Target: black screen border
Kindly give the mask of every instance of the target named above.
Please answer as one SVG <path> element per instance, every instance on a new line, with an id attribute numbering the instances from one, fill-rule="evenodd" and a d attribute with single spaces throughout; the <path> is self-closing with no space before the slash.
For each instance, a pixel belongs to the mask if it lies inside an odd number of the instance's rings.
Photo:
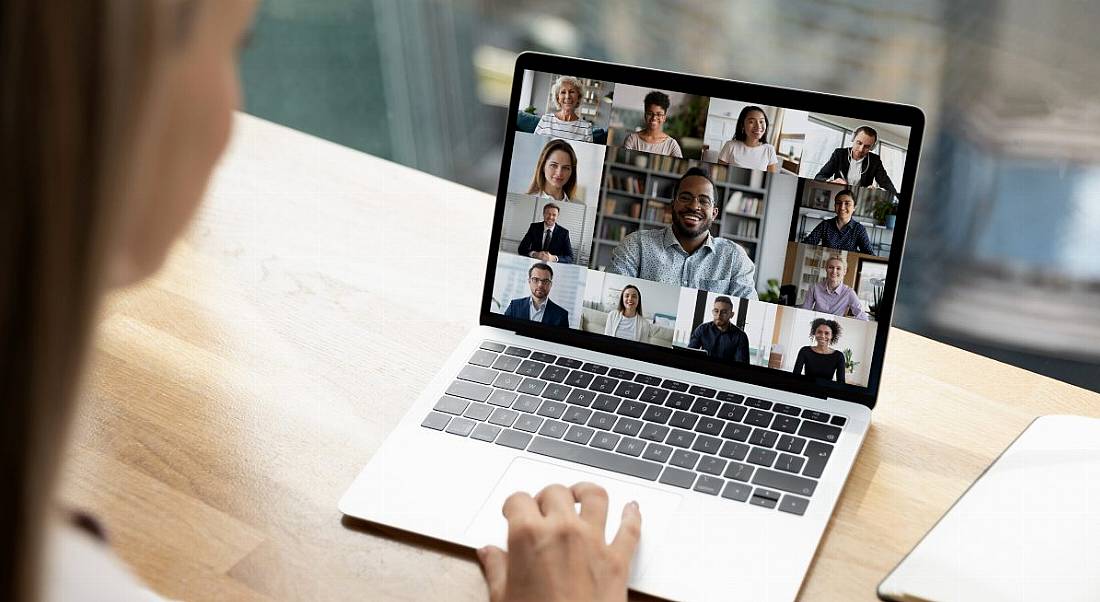
<path id="1" fill-rule="evenodd" d="M 520 335 L 751 384 L 819 398 L 832 398 L 855 402 L 873 409 L 877 402 L 887 341 L 893 314 L 925 123 L 924 113 L 916 106 L 683 73 L 533 52 L 524 52 L 517 56 L 511 93 L 480 314 L 480 324 L 512 331 Z M 490 310 L 513 150 L 523 73 L 527 70 L 554 73 L 565 73 L 578 77 L 629 85 L 656 87 L 704 96 L 751 102 L 758 104 L 908 126 L 910 132 L 888 267 L 887 278 L 877 312 L 878 324 L 867 386 L 863 387 L 807 378 L 767 367 L 751 365 L 728 365 L 700 358 L 698 353 L 611 338 L 604 335 L 511 319 Z"/>

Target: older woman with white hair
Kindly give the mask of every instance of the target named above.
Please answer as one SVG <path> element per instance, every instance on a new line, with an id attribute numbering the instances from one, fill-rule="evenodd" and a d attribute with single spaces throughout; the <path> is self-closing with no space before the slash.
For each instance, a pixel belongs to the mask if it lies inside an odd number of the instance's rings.
<path id="1" fill-rule="evenodd" d="M 534 131 L 536 135 L 550 136 L 556 138 L 589 142 L 593 142 L 593 124 L 579 117 L 576 112 L 580 104 L 583 91 L 583 87 L 578 79 L 568 76 L 561 76 L 552 84 L 551 95 L 557 108 L 556 112 L 546 112 L 540 119 Z"/>

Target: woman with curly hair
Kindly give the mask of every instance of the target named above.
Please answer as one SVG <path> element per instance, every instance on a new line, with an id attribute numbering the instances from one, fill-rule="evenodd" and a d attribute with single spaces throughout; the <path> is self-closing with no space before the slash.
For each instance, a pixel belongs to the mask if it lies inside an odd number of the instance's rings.
<path id="1" fill-rule="evenodd" d="M 825 379 L 834 379 L 838 382 L 844 383 L 846 368 L 845 357 L 842 352 L 832 349 L 832 345 L 838 341 L 841 335 L 841 328 L 838 321 L 818 318 L 811 323 L 810 337 L 815 345 L 802 347 L 797 355 L 793 372 L 797 374 L 804 374 L 811 377 Z"/>

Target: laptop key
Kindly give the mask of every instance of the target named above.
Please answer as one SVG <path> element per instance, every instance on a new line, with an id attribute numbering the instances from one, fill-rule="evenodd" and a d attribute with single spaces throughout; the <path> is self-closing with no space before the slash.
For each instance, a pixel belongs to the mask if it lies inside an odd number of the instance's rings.
<path id="1" fill-rule="evenodd" d="M 744 399 L 743 395 L 727 392 L 717 392 L 716 398 L 720 401 L 738 404 L 742 403 Z"/>
<path id="2" fill-rule="evenodd" d="M 650 386 L 647 386 L 638 398 L 642 401 L 657 404 L 663 404 L 668 397 L 669 391 Z"/>
<path id="3" fill-rule="evenodd" d="M 725 498 L 742 502 L 747 501 L 751 493 L 751 486 L 731 481 L 727 481 L 721 495 Z"/>
<path id="4" fill-rule="evenodd" d="M 596 411 L 587 423 L 589 426 L 603 430 L 611 430 L 618 418 L 616 415 L 605 412 Z"/>
<path id="5" fill-rule="evenodd" d="M 748 440 L 752 429 L 745 425 L 732 422 L 728 422 L 725 426 L 721 434 L 722 438 L 730 439 L 743 442 Z"/>
<path id="6" fill-rule="evenodd" d="M 807 508 L 809 500 L 801 497 L 790 495 L 789 494 L 783 496 L 778 506 L 778 510 L 798 515 L 804 515 Z"/>
<path id="7" fill-rule="evenodd" d="M 621 399 L 612 395 L 604 394 L 598 394 L 593 402 L 591 406 L 593 409 L 608 412 L 614 412 L 618 407 Z"/>
<path id="8" fill-rule="evenodd" d="M 806 418 L 806 419 L 824 423 L 828 423 L 831 417 L 829 414 L 822 412 L 807 409 L 802 412 L 802 417 Z"/>
<path id="9" fill-rule="evenodd" d="M 455 380 L 448 388 L 446 393 L 452 396 L 472 400 L 483 402 L 487 400 L 492 390 L 486 386 L 466 381 Z"/>
<path id="10" fill-rule="evenodd" d="M 518 412 L 511 410 L 497 407 L 487 421 L 491 424 L 510 428 L 519 416 Z"/>
<path id="11" fill-rule="evenodd" d="M 534 360 L 541 362 L 550 363 L 554 362 L 558 358 L 556 356 L 542 352 L 534 352 L 530 357 Z"/>
<path id="12" fill-rule="evenodd" d="M 500 434 L 496 440 L 496 444 L 520 450 L 525 449 L 533 437 L 530 433 L 523 432 L 510 429 L 506 429 Z"/>
<path id="13" fill-rule="evenodd" d="M 781 431 L 787 433 L 795 433 L 801 421 L 797 418 L 790 416 L 781 414 L 777 414 L 774 419 L 771 426 L 773 430 Z"/>
<path id="14" fill-rule="evenodd" d="M 726 460 L 725 460 L 711 456 L 703 456 L 699 462 L 696 468 L 698 471 L 714 475 L 722 475 L 726 465 Z"/>
<path id="15" fill-rule="evenodd" d="M 640 395 L 644 388 L 644 386 L 637 383 L 626 381 L 621 381 L 613 394 L 630 399 L 635 399 Z"/>
<path id="16" fill-rule="evenodd" d="M 713 398 L 717 392 L 715 389 L 699 386 L 691 386 L 688 392 L 694 395 Z"/>
<path id="17" fill-rule="evenodd" d="M 447 425 L 450 420 L 450 416 L 436 412 L 430 412 L 421 423 L 421 426 L 435 430 L 443 430 Z"/>
<path id="18" fill-rule="evenodd" d="M 534 433 L 538 431 L 544 419 L 539 417 L 528 414 L 522 414 L 513 425 L 516 429 L 527 432 Z"/>
<path id="19" fill-rule="evenodd" d="M 794 454 L 800 454 L 802 451 L 806 443 L 806 439 L 805 439 L 791 435 L 781 435 L 775 449 Z"/>
<path id="20" fill-rule="evenodd" d="M 779 494 L 776 492 L 772 492 L 758 488 L 753 493 L 753 494 L 749 501 L 750 504 L 759 506 L 770 509 L 775 508 L 778 503 Z"/>
<path id="21" fill-rule="evenodd" d="M 779 435 L 772 431 L 758 428 L 753 430 L 753 432 L 749 440 L 751 444 L 769 448 L 773 447 L 777 440 Z"/>
<path id="22" fill-rule="evenodd" d="M 763 468 L 758 468 L 752 480 L 754 484 L 799 495 L 808 496 L 812 495 L 817 485 L 816 481 L 798 476 Z"/>
<path id="23" fill-rule="evenodd" d="M 501 373 L 496 379 L 492 385 L 498 388 L 513 391 L 518 387 L 524 378 L 515 374 L 505 373 Z"/>
<path id="24" fill-rule="evenodd" d="M 635 381 L 644 385 L 660 385 L 662 379 L 660 378 L 642 374 L 637 374 L 634 379 Z"/>
<path id="25" fill-rule="evenodd" d="M 673 452 L 669 462 L 672 465 L 687 469 L 694 469 L 696 464 L 700 458 L 700 454 L 682 449 L 678 449 Z"/>
<path id="26" fill-rule="evenodd" d="M 642 402 L 631 400 L 623 400 L 616 413 L 633 418 L 641 418 L 648 406 L 649 405 Z"/>
<path id="27" fill-rule="evenodd" d="M 564 435 L 569 427 L 566 423 L 555 420 L 551 420 L 547 419 L 537 433 L 541 435 L 554 438 L 559 439 Z"/>
<path id="28" fill-rule="evenodd" d="M 558 401 L 565 401 L 572 390 L 571 387 L 555 383 L 550 383 L 545 389 L 542 394 L 544 397 Z"/>
<path id="29" fill-rule="evenodd" d="M 751 449 L 747 444 L 734 441 L 725 441 L 718 455 L 724 458 L 739 460 L 744 460 Z"/>
<path id="30" fill-rule="evenodd" d="M 698 432 L 711 435 L 719 435 L 724 427 L 725 422 L 716 418 L 703 417 L 698 422 L 695 429 Z"/>
<path id="31" fill-rule="evenodd" d="M 836 442 L 841 430 L 839 427 L 832 426 L 806 420 L 802 424 L 798 432 L 799 436 L 830 442 Z"/>
<path id="32" fill-rule="evenodd" d="M 707 416 L 714 416 L 717 412 L 721 403 L 713 399 L 698 397 L 691 407 L 692 413 L 701 414 Z"/>
<path id="33" fill-rule="evenodd" d="M 631 437 L 623 437 L 615 451 L 631 456 L 636 457 L 641 455 L 645 448 L 645 442 Z"/>
<path id="34" fill-rule="evenodd" d="M 752 447 L 747 458 L 748 462 L 762 466 L 771 466 L 778 454 L 773 450 L 757 447 Z"/>
<path id="35" fill-rule="evenodd" d="M 642 416 L 644 420 L 661 424 L 666 423 L 673 413 L 670 409 L 660 406 L 650 405 Z"/>
<path id="36" fill-rule="evenodd" d="M 773 408 L 772 408 L 775 412 L 792 416 L 799 416 L 801 412 L 801 408 L 780 403 L 776 403 Z"/>
<path id="37" fill-rule="evenodd" d="M 846 424 L 847 420 L 844 416 L 833 416 L 830 421 L 830 424 L 843 427 Z"/>
<path id="38" fill-rule="evenodd" d="M 541 394 L 548 384 L 547 382 L 534 378 L 524 378 L 522 382 L 517 389 L 517 391 L 537 396 Z"/>
<path id="39" fill-rule="evenodd" d="M 576 369 L 581 368 L 584 362 L 570 358 L 563 357 L 559 357 L 555 363 L 560 366 L 572 369 Z"/>
<path id="40" fill-rule="evenodd" d="M 601 375 L 606 375 L 609 369 L 608 367 L 591 363 L 584 363 L 580 368 L 585 371 L 590 372 Z"/>
<path id="41" fill-rule="evenodd" d="M 652 423 L 644 425 L 639 435 L 641 438 L 656 442 L 663 442 L 670 430 L 669 427 Z"/>
<path id="42" fill-rule="evenodd" d="M 674 427 L 686 429 L 693 429 L 698 419 L 697 415 L 682 411 L 675 411 L 668 423 L 669 425 Z"/>
<path id="43" fill-rule="evenodd" d="M 569 428 L 564 437 L 565 440 L 583 445 L 586 445 L 592 438 L 595 433 L 594 429 L 588 428 L 583 426 L 575 425 Z"/>
<path id="44" fill-rule="evenodd" d="M 756 426 L 766 427 L 770 425 L 774 414 L 767 411 L 757 409 L 753 409 L 748 411 L 743 421 L 744 423 Z"/>
<path id="45" fill-rule="evenodd" d="M 495 342 L 486 340 L 481 342 L 480 348 L 483 349 L 499 353 L 505 351 L 505 345 Z"/>
<path id="46" fill-rule="evenodd" d="M 754 490 L 753 495 L 768 499 L 775 501 L 779 500 L 781 496 L 781 493 L 763 488 L 758 488 Z"/>
<path id="47" fill-rule="evenodd" d="M 585 425 L 592 413 L 590 409 L 578 406 L 569 406 L 562 416 L 562 420 L 575 424 Z"/>
<path id="48" fill-rule="evenodd" d="M 494 426 L 486 423 L 480 423 L 473 429 L 469 438 L 486 442 L 491 442 L 495 439 L 502 429 L 498 426 Z"/>
<path id="49" fill-rule="evenodd" d="M 568 377 L 570 370 L 562 366 L 548 365 L 539 376 L 541 379 L 556 383 L 561 383 Z"/>
<path id="50" fill-rule="evenodd" d="M 500 355 L 494 362 L 491 367 L 498 370 L 509 372 L 514 371 L 520 364 L 522 360 L 514 356 Z"/>
<path id="51" fill-rule="evenodd" d="M 505 354 L 523 358 L 530 356 L 531 352 L 530 350 L 513 346 L 508 346 L 504 351 Z"/>
<path id="52" fill-rule="evenodd" d="M 498 356 L 497 354 L 483 349 L 479 349 L 469 358 L 468 363 L 476 366 L 485 367 L 491 366 Z"/>
<path id="53" fill-rule="evenodd" d="M 669 466 L 664 469 L 659 480 L 660 483 L 671 485 L 687 489 L 691 487 L 696 477 L 696 473 Z"/>
<path id="54" fill-rule="evenodd" d="M 545 400 L 536 413 L 541 416 L 557 419 L 561 417 L 567 406 L 563 403 L 550 400 Z"/>
<path id="55" fill-rule="evenodd" d="M 599 449 L 614 450 L 622 436 L 616 434 L 605 432 L 597 433 L 591 440 L 590 445 Z"/>
<path id="56" fill-rule="evenodd" d="M 755 468 L 749 465 L 734 461 L 730 461 L 727 466 L 724 475 L 726 478 L 733 479 L 737 481 L 748 482 L 750 479 Z"/>
<path id="57" fill-rule="evenodd" d="M 587 388 L 594 378 L 593 374 L 574 369 L 565 380 L 564 383 L 575 387 Z"/>
<path id="58" fill-rule="evenodd" d="M 779 456 L 775 463 L 774 468 L 783 471 L 798 474 L 802 469 L 806 459 L 802 457 L 784 453 Z"/>
<path id="59" fill-rule="evenodd" d="M 464 437 L 469 435 L 477 423 L 475 421 L 459 417 L 454 417 L 446 427 L 445 432 Z"/>
<path id="60" fill-rule="evenodd" d="M 685 448 L 689 448 L 694 441 L 696 435 L 692 432 L 680 429 L 672 429 L 672 430 L 668 437 L 666 438 L 665 443 L 678 447 Z"/>
<path id="61" fill-rule="evenodd" d="M 772 406 L 772 402 L 756 398 L 748 398 L 744 400 L 744 405 L 751 407 L 765 410 L 769 410 Z"/>
<path id="62" fill-rule="evenodd" d="M 715 437 L 704 435 L 699 435 L 692 447 L 693 450 L 708 454 L 717 454 L 719 451 L 722 444 L 722 440 Z"/>
<path id="63" fill-rule="evenodd" d="M 665 404 L 666 407 L 670 407 L 674 409 L 685 410 L 689 409 L 695 398 L 691 394 L 674 392 L 669 394 L 668 398 Z"/>
<path id="64" fill-rule="evenodd" d="M 833 447 L 830 445 L 816 441 L 809 441 L 803 454 L 807 457 L 807 464 L 802 474 L 809 477 L 821 477 L 827 462 L 831 455 Z"/>
<path id="65" fill-rule="evenodd" d="M 515 373 L 529 377 L 538 377 L 547 366 L 543 363 L 531 360 L 524 360 L 517 369 Z"/>
<path id="66" fill-rule="evenodd" d="M 502 407 L 510 407 L 517 397 L 517 394 L 513 392 L 498 389 L 493 391 L 487 401 L 491 404 Z"/>
<path id="67" fill-rule="evenodd" d="M 621 369 L 615 368 L 611 368 L 607 375 L 614 378 L 621 379 L 631 380 L 635 378 L 636 374 L 633 372 Z"/>
<path id="68" fill-rule="evenodd" d="M 663 465 L 611 452 L 577 445 L 543 437 L 535 437 L 527 450 L 533 453 L 603 469 L 652 481 L 657 479 Z"/>
<path id="69" fill-rule="evenodd" d="M 493 410 L 493 407 L 485 404 L 477 403 L 471 403 L 463 414 L 464 417 L 479 421 L 484 421 L 489 417 Z"/>
<path id="70" fill-rule="evenodd" d="M 596 376 L 588 388 L 599 393 L 613 393 L 616 387 L 620 381 L 606 376 Z"/>
<path id="71" fill-rule="evenodd" d="M 632 436 L 637 436 L 643 427 L 644 423 L 638 420 L 626 417 L 621 417 L 616 423 L 612 430 L 617 433 Z"/>
<path id="72" fill-rule="evenodd" d="M 739 422 L 745 415 L 747 411 L 746 407 L 727 402 L 728 403 L 723 403 L 717 414 L 717 417 L 727 420 Z"/>
<path id="73" fill-rule="evenodd" d="M 671 447 L 657 443 L 649 443 L 644 452 L 642 457 L 646 459 L 664 463 L 670 458 L 673 451 Z"/>
<path id="74" fill-rule="evenodd" d="M 512 409 L 522 412 L 529 413 L 533 413 L 537 411 L 541 403 L 540 399 L 536 397 L 528 395 L 519 395 L 518 398 L 512 405 Z"/>
<path id="75" fill-rule="evenodd" d="M 596 397 L 597 393 L 584 389 L 573 389 L 565 401 L 571 404 L 586 407 L 590 405 Z"/>
<path id="76" fill-rule="evenodd" d="M 697 480 L 694 489 L 696 491 L 712 495 L 716 495 L 720 492 L 722 487 L 725 482 L 723 479 L 717 477 L 705 475 L 700 475 Z"/>
<path id="77" fill-rule="evenodd" d="M 663 381 L 661 386 L 666 389 L 671 389 L 669 390 L 684 392 L 689 389 L 689 385 L 685 383 L 668 379 Z"/>
<path id="78" fill-rule="evenodd" d="M 434 407 L 436 411 L 454 415 L 461 415 L 465 410 L 469 403 L 464 400 L 450 396 L 444 395 L 437 402 Z"/>

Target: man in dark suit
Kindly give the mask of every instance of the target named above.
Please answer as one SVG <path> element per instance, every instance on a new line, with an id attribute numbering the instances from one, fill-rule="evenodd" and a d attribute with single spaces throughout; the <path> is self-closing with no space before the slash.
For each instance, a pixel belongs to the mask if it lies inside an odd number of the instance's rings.
<path id="1" fill-rule="evenodd" d="M 573 263 L 573 254 L 568 229 L 555 224 L 560 211 L 559 207 L 553 203 L 549 203 L 543 209 L 544 221 L 531 224 L 528 231 L 520 243 L 518 253 L 525 256 L 541 260 L 546 263 L 558 262 L 563 263 Z"/>
<path id="2" fill-rule="evenodd" d="M 855 130 L 851 147 L 835 149 L 828 161 L 816 175 L 815 179 L 852 186 L 868 187 L 875 185 L 887 191 L 893 196 L 897 196 L 897 192 L 878 155 L 870 151 L 877 141 L 877 131 L 869 126 L 861 126 Z"/>
<path id="3" fill-rule="evenodd" d="M 569 327 L 568 311 L 550 300 L 548 296 L 552 286 L 553 272 L 550 266 L 545 263 L 535 263 L 529 270 L 528 282 L 531 296 L 513 300 L 506 309 L 504 315 L 508 317 L 539 322 L 552 326 Z"/>
<path id="4" fill-rule="evenodd" d="M 705 350 L 710 357 L 733 363 L 749 363 L 749 348 L 747 335 L 732 322 L 733 310 L 733 303 L 729 296 L 720 296 L 715 299 L 712 310 L 712 321 L 700 324 L 692 333 L 689 342 L 688 348 Z"/>

